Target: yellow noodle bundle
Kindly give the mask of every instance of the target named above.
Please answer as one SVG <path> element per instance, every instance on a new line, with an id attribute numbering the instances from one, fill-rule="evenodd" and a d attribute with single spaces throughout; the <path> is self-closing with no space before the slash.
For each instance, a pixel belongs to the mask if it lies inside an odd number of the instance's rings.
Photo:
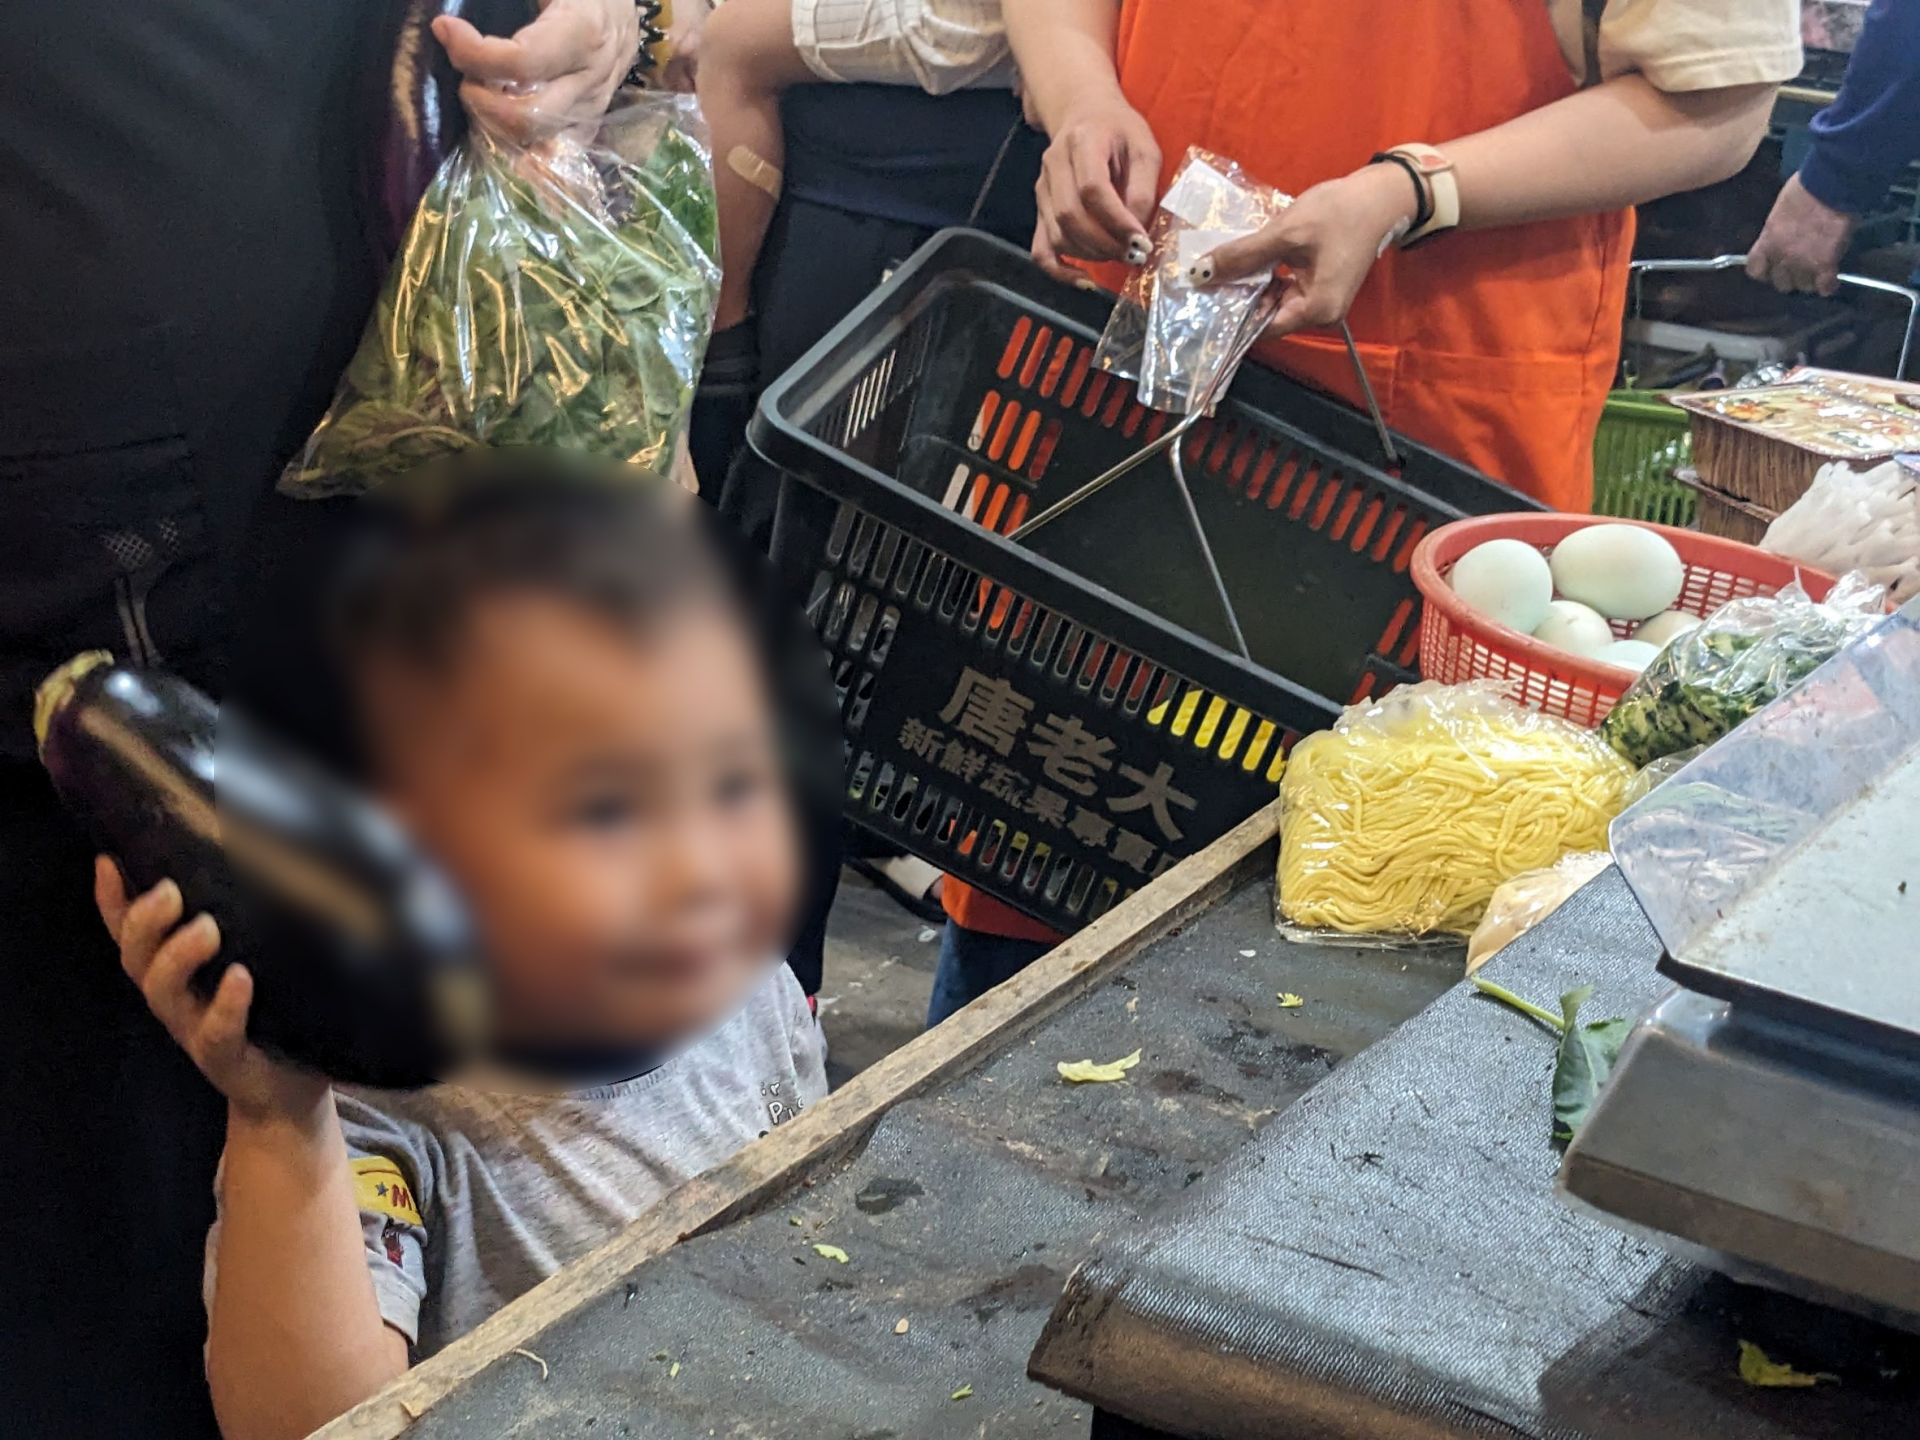
<path id="1" fill-rule="evenodd" d="M 1606 849 L 1607 826 L 1622 805 L 1634 770 L 1591 732 L 1519 707 L 1486 681 L 1455 686 L 1428 683 L 1402 688 L 1378 702 L 1348 708 L 1333 728 L 1299 743 L 1282 778 L 1283 813 L 1278 882 L 1280 915 L 1288 925 L 1353 933 L 1470 933 L 1498 885 L 1522 873 L 1552 865 L 1567 852 Z"/>

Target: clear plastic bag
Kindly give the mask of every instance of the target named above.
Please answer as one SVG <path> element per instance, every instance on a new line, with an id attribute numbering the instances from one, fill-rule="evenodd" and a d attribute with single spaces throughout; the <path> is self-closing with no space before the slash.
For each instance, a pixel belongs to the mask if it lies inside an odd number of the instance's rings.
<path id="1" fill-rule="evenodd" d="M 1677 773 L 1705 750 L 1705 745 L 1695 745 L 1659 758 L 1638 771 L 1627 793 L 1623 809 L 1637 803 Z"/>
<path id="2" fill-rule="evenodd" d="M 1804 495 L 1770 524 L 1760 548 L 1835 573 L 1858 570 L 1875 583 L 1888 585 L 1893 602 L 1902 603 L 1920 591 L 1920 456 L 1904 456 L 1862 472 L 1842 462 L 1823 466 Z"/>
<path id="3" fill-rule="evenodd" d="M 1235 162 L 1192 146 L 1155 213 L 1149 232 L 1152 249 L 1148 263 L 1131 273 L 1095 351 L 1096 365 L 1139 383 L 1139 400 L 1150 408 L 1186 415 L 1224 393 L 1244 352 L 1243 340 L 1263 329 L 1278 303 L 1265 274 L 1201 288 L 1187 277 L 1193 262 L 1226 242 L 1259 230 L 1291 203 L 1289 196 L 1249 179 Z"/>
<path id="4" fill-rule="evenodd" d="M 523 145 L 475 128 L 440 168 L 417 210 L 360 343 L 327 413 L 279 481 L 282 492 L 306 498 L 359 493 L 434 456 L 476 445 L 538 445 L 590 451 L 664 475 L 671 469 L 709 337 L 719 280 L 717 227 L 711 163 L 704 123 L 691 97 L 627 90 L 603 118 Z"/>
<path id="5" fill-rule="evenodd" d="M 1567 899 L 1613 864 L 1610 855 L 1604 851 L 1570 853 L 1547 868 L 1530 871 L 1501 884 L 1495 891 L 1480 922 L 1469 938 L 1465 973 L 1470 976 L 1508 944 L 1521 937 L 1560 907 Z"/>
<path id="6" fill-rule="evenodd" d="M 1823 602 L 1814 602 L 1799 585 L 1791 585 L 1770 596 L 1750 596 L 1727 602 L 1695 628 L 1673 639 L 1628 688 L 1597 732 L 1622 756 L 1639 767 L 1692 747 L 1710 745 L 1796 684 L 1884 616 L 1886 591 L 1857 574 L 1841 578 Z"/>
<path id="7" fill-rule="evenodd" d="M 1514 704 L 1497 682 L 1479 681 L 1453 686 L 1429 682 L 1399 688 L 1379 701 L 1349 707 L 1331 728 L 1298 744 L 1283 775 L 1278 902 L 1282 930 L 1304 937 L 1466 935 L 1476 927 L 1498 885 L 1521 874 L 1552 865 L 1569 852 L 1604 850 L 1608 825 L 1622 805 L 1633 770 L 1591 732 Z"/>

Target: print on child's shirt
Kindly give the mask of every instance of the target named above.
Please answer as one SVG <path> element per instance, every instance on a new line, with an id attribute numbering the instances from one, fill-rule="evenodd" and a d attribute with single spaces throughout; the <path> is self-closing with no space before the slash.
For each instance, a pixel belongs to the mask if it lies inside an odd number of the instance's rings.
<path id="1" fill-rule="evenodd" d="M 763 1084 L 760 1090 L 761 1098 L 765 1103 L 770 1122 L 770 1128 L 776 1127 L 798 1116 L 805 1108 L 793 1093 L 793 1088 L 788 1082 L 777 1080 Z M 770 1132 L 761 1131 L 762 1136 Z"/>

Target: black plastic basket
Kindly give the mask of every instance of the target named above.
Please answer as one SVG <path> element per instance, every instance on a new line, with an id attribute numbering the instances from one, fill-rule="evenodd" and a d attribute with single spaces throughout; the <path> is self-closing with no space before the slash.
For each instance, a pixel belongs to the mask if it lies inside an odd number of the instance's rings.
<path id="1" fill-rule="evenodd" d="M 1331 721 L 1341 706 L 1408 678 L 1418 650 L 1419 603 L 1407 569 L 1413 547 L 1431 526 L 1469 514 L 1535 508 L 1534 502 L 1430 450 L 1405 441 L 1397 474 L 1359 457 L 1380 452 L 1366 416 L 1255 365 L 1244 366 L 1219 412 L 1180 442 L 1196 505 L 1257 664 L 1238 655 L 1164 456 L 1156 457 L 1016 546 L 1003 534 L 1160 435 L 1173 418 L 1138 405 L 1133 386 L 1089 366 L 1109 302 L 1051 281 L 1023 253 L 974 231 L 943 231 L 766 392 L 750 429 L 759 456 L 821 495 L 788 494 L 775 521 L 774 553 L 831 653 L 848 747 L 847 815 L 1040 920 L 1071 932 L 1271 799 L 1290 744 Z"/>

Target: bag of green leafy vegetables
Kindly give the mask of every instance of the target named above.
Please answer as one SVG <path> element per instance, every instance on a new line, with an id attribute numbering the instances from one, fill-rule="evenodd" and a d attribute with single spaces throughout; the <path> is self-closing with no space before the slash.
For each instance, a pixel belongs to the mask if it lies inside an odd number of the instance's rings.
<path id="1" fill-rule="evenodd" d="M 1674 638 L 1630 685 L 1600 727 L 1600 735 L 1624 758 L 1640 767 L 1689 748 L 1710 745 L 1805 678 L 1846 645 L 1884 618 L 1886 589 L 1853 572 L 1841 578 L 1823 601 L 1815 602 L 1796 582 L 1771 595 L 1742 597 L 1723 604 L 1696 627 Z"/>
<path id="2" fill-rule="evenodd" d="M 657 474 L 670 472 L 709 336 L 719 277 L 715 199 L 704 123 L 691 97 L 624 91 L 604 118 L 522 145 L 475 127 L 440 168 L 416 211 L 360 344 L 325 416 L 281 478 L 281 491 L 304 498 L 357 494 L 434 456 L 471 446 L 541 445 L 610 455 Z"/>

